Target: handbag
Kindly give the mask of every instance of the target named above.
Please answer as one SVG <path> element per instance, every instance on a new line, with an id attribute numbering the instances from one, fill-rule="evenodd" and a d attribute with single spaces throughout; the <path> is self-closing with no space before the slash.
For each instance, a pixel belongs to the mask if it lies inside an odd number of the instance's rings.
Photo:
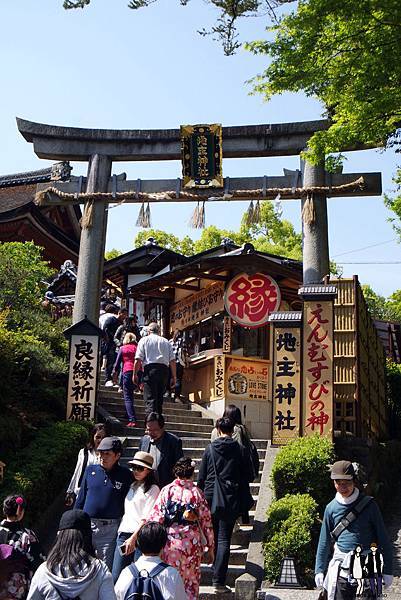
<path id="1" fill-rule="evenodd" d="M 210 509 L 212 515 L 218 518 L 226 518 L 228 513 L 234 518 L 240 514 L 239 501 L 239 483 L 228 480 L 219 479 L 216 467 L 213 447 L 211 443 L 210 448 L 211 457 L 215 478 L 212 500 Z"/>

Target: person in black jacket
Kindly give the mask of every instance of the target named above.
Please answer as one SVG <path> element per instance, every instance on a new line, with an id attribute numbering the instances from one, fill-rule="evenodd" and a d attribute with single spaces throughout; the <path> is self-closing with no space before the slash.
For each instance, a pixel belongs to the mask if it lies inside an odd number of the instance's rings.
<path id="1" fill-rule="evenodd" d="M 182 441 L 176 436 L 166 431 L 165 426 L 164 416 L 155 412 L 151 412 L 145 419 L 145 436 L 142 437 L 139 444 L 139 450 L 147 452 L 153 456 L 157 477 L 156 478 L 160 489 L 174 480 L 173 468 L 177 461 L 183 457 Z"/>
<path id="2" fill-rule="evenodd" d="M 213 566 L 213 585 L 216 593 L 232 592 L 230 588 L 225 585 L 229 559 L 231 538 L 235 522 L 238 516 L 251 508 L 253 500 L 249 490 L 249 466 L 244 460 L 239 444 L 232 439 L 234 428 L 234 423 L 229 417 L 222 417 L 215 422 L 219 437 L 207 447 L 202 458 L 198 479 L 198 487 L 203 491 L 211 509 L 215 540 L 215 560 Z M 221 508 L 217 511 L 214 506 L 213 497 L 216 492 L 216 474 L 220 484 L 220 488 L 226 496 L 225 508 Z"/>

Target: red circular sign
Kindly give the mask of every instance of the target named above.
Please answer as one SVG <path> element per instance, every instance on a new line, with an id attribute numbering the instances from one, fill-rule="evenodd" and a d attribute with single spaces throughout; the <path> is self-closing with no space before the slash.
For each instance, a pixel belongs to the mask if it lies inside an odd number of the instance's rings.
<path id="1" fill-rule="evenodd" d="M 233 278 L 228 285 L 225 292 L 224 300 L 226 309 L 231 318 L 241 325 L 248 327 L 259 327 L 266 324 L 270 313 L 276 311 L 280 307 L 281 296 L 279 287 L 276 281 L 269 276 L 261 273 L 251 274 L 242 273 Z"/>

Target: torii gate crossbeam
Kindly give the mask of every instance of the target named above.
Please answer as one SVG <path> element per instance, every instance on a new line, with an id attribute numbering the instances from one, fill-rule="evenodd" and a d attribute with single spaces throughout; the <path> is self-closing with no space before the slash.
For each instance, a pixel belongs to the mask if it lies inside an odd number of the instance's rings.
<path id="1" fill-rule="evenodd" d="M 18 129 L 27 141 L 33 143 L 35 153 L 41 158 L 66 161 L 88 161 L 88 173 L 86 181 L 86 193 L 107 192 L 112 184 L 110 178 L 113 161 L 177 160 L 181 158 L 180 130 L 176 129 L 156 130 L 113 130 L 64 127 L 36 123 L 17 118 Z M 305 148 L 310 137 L 317 131 L 325 130 L 330 126 L 327 120 L 305 122 L 223 127 L 223 158 L 261 157 L 297 155 Z M 97 323 L 103 269 L 107 219 L 107 204 L 112 199 L 97 199 L 92 205 L 92 226 L 82 229 L 74 310 L 74 323 L 87 316 L 92 322 Z M 329 271 L 329 259 L 326 193 L 313 193 L 310 199 L 314 213 L 313 223 L 303 222 L 303 247 L 304 283 L 318 283 Z M 324 166 L 313 166 L 306 162 L 301 179 L 305 188 L 321 187 L 328 184 Z M 381 194 L 380 174 L 367 174 L 369 183 L 364 194 Z M 360 145 L 341 149 L 342 151 L 363 149 L 367 147 Z M 148 188 L 163 186 L 166 182 L 153 182 Z M 350 181 L 339 176 L 337 180 L 340 184 Z M 62 189 L 62 182 L 54 184 L 57 189 Z M 252 178 L 238 179 L 238 186 L 246 180 Z M 206 193 L 213 197 L 213 188 Z M 206 195 L 202 189 L 199 200 Z M 120 177 L 120 185 L 124 185 Z"/>

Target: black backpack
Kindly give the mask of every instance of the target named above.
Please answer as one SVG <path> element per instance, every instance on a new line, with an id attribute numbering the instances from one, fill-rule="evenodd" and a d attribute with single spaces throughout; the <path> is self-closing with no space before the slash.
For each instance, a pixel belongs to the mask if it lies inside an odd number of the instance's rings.
<path id="1" fill-rule="evenodd" d="M 162 600 L 164 598 L 158 585 L 154 580 L 155 577 L 160 574 L 163 570 L 169 566 L 165 563 L 161 562 L 149 573 L 144 569 L 139 572 L 135 564 L 128 565 L 133 578 L 123 600 Z"/>

